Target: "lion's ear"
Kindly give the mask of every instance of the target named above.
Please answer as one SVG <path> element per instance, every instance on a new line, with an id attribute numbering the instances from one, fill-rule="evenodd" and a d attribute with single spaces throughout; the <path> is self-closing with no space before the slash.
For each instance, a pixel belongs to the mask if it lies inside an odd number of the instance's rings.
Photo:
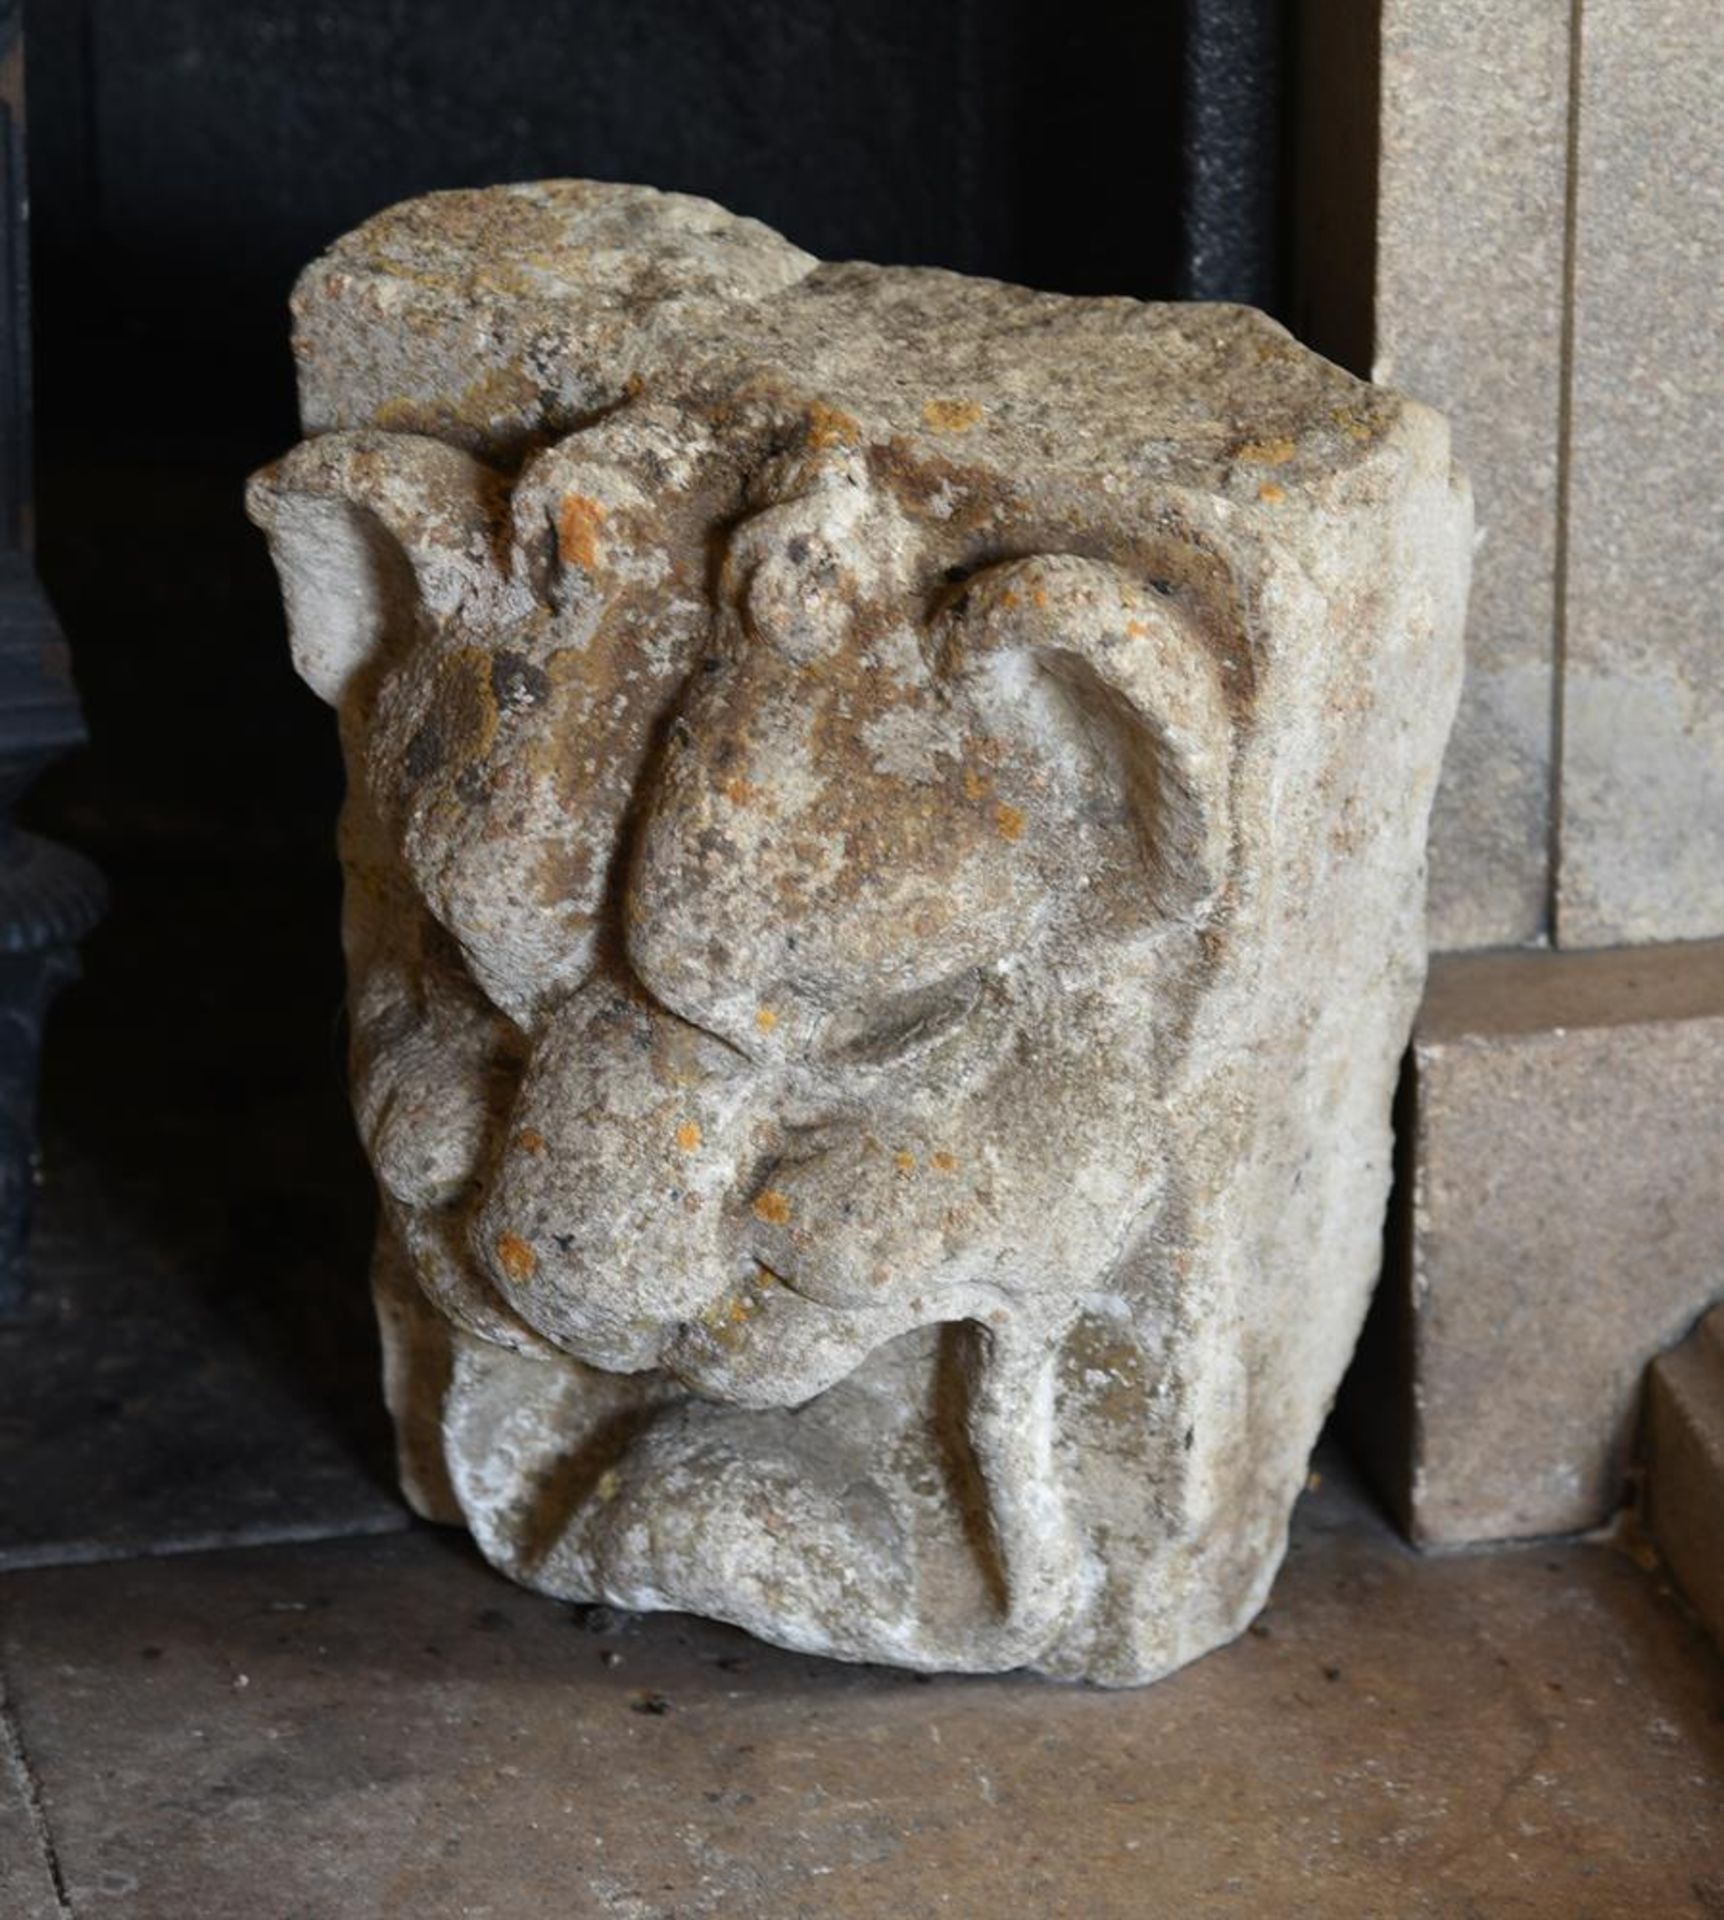
<path id="1" fill-rule="evenodd" d="M 1209 909 L 1226 878 L 1232 831 L 1230 793 L 1235 731 L 1220 664 L 1197 618 L 1171 596 L 1114 564 L 1069 554 L 1049 554 L 995 565 L 974 577 L 954 610 L 947 638 L 949 671 L 982 674 L 1003 658 L 1030 661 L 1059 692 L 1090 737 L 1106 747 L 1121 779 L 1143 866 L 1148 904 L 1163 918 L 1197 917 Z"/>
<path id="2" fill-rule="evenodd" d="M 247 491 L 247 513 L 266 534 L 282 587 L 294 663 L 303 680 L 325 701 L 337 706 L 358 673 L 398 634 L 412 629 L 422 612 L 437 618 L 453 611 L 479 572 L 489 567 L 497 482 L 494 473 L 467 454 L 442 442 L 413 436 L 365 431 L 334 433 L 306 442 L 253 477 Z"/>

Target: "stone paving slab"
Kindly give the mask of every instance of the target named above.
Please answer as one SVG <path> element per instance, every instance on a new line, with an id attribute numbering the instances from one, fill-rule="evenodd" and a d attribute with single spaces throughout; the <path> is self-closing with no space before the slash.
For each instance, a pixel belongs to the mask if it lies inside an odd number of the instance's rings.
<path id="1" fill-rule="evenodd" d="M 1292 1555 L 1264 1620 L 1238 1643 L 1150 1690 L 1112 1694 L 1015 1678 L 925 1681 L 784 1654 L 691 1619 L 596 1617 L 513 1590 L 439 1532 L 19 1574 L 0 1579 L 5 1657 L 74 1914 L 153 1920 L 244 1914 L 259 1920 L 761 1916 L 1289 1916 L 1389 1920 L 1715 1916 L 1724 1911 L 1724 1667 L 1666 1589 L 1627 1557 L 1595 1544 L 1423 1559 L 1406 1549 L 1330 1470 L 1321 1494 L 1302 1503 Z"/>
<path id="2" fill-rule="evenodd" d="M 36 1789 L 4 1688 L 0 1685 L 0 1913 L 7 1920 L 62 1920 L 67 1912 L 56 1878 L 57 1866 Z"/>
<path id="3" fill-rule="evenodd" d="M 87 947 L 84 976 L 56 1008 L 45 1061 L 43 1181 L 31 1249 L 34 1286 L 23 1317 L 0 1321 L 0 1568 L 402 1528 L 408 1517 L 396 1491 L 366 1274 L 372 1202 L 342 1089 L 339 962 L 332 875 L 317 886 L 267 867 L 253 880 L 215 867 L 114 877 L 114 912 Z"/>
<path id="4" fill-rule="evenodd" d="M 33 1242 L 33 1296 L 26 1316 L 0 1325 L 0 1569 L 402 1529 L 409 1515 L 391 1483 L 369 1330 L 342 1313 L 342 1350 L 329 1365 L 296 1369 L 293 1347 L 278 1329 L 257 1324 L 258 1278 L 249 1293 L 225 1283 L 222 1247 L 163 1243 L 77 1163 L 55 1168 Z M 363 1282 L 344 1283 L 363 1305 Z"/>

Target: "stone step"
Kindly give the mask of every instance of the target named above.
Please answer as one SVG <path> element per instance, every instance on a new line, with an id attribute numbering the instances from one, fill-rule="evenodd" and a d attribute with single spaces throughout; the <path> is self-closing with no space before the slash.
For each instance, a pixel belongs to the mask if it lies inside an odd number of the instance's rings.
<path id="1" fill-rule="evenodd" d="M 1724 941 L 1611 951 L 1482 953 L 1437 958 L 1416 1030 L 1399 1131 L 1403 1169 L 1386 1273 L 1344 1401 L 1345 1422 L 1362 1457 L 1416 1543 L 1437 1546 L 1581 1531 L 1604 1523 L 1620 1502 L 1646 1363 L 1684 1333 L 1724 1286 Z"/>

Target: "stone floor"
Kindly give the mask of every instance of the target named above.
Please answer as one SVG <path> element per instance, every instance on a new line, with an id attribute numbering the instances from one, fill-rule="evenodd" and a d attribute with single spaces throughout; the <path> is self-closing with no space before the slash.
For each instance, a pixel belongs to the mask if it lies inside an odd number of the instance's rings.
<path id="1" fill-rule="evenodd" d="M 266 1224 L 242 1277 L 222 1233 L 165 1232 L 87 1162 L 55 1152 L 32 1240 L 32 1290 L 22 1315 L 0 1319 L 0 1569 L 400 1529 L 408 1520 L 393 1489 L 386 1420 L 379 1402 L 374 1342 L 353 1309 L 367 1313 L 362 1246 L 344 1276 L 300 1210 L 297 1234 Z M 290 1312 L 305 1322 L 303 1338 L 283 1324 Z"/>
<path id="2" fill-rule="evenodd" d="M 143 1920 L 572 1916 L 1147 1916 L 1623 1920 L 1724 1914 L 1724 1668 L 1656 1575 L 1623 1551 L 1592 1543 L 1423 1560 L 1408 1552 L 1332 1462 L 1302 1506 L 1290 1559 L 1266 1615 L 1243 1640 L 1151 1690 L 1116 1695 L 1011 1678 L 926 1681 L 787 1655 L 683 1617 L 620 1618 L 537 1600 L 490 1575 L 459 1539 L 432 1530 L 0 1575 L 8 1754 L 0 1810 L 0 1911 L 10 1920 L 117 1915 Z"/>
<path id="3" fill-rule="evenodd" d="M 45 1142 L 26 1310 L 0 1322 L 0 1569 L 397 1529 L 406 1521 L 392 1488 L 391 1447 L 377 1384 L 379 1363 L 364 1275 L 371 1229 L 372 1192 L 346 1106 L 331 872 L 322 893 L 263 861 L 251 880 L 224 871 L 115 876 L 113 913 L 85 950 L 85 978 L 64 995 L 50 1023 L 43 1090 Z"/>

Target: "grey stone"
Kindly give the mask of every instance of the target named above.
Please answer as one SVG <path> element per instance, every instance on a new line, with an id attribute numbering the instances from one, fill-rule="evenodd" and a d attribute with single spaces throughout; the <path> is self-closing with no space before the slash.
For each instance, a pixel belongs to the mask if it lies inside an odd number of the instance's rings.
<path id="1" fill-rule="evenodd" d="M 20 1736 L 5 1684 L 4 1665 L 0 1660 L 0 1912 L 9 1920 L 66 1920 L 70 1912 L 57 1881 L 58 1863 L 40 1800 L 39 1787 Z"/>
<path id="2" fill-rule="evenodd" d="M 1724 1305 L 1707 1313 L 1683 1342 L 1653 1361 L 1648 1374 L 1644 1448 L 1646 1518 L 1667 1566 L 1716 1639 L 1724 1644 Z"/>
<path id="3" fill-rule="evenodd" d="M 1445 1545 L 1574 1531 L 1603 1523 L 1621 1502 L 1645 1366 L 1724 1291 L 1724 1130 L 1724 944 L 1700 943 L 1623 952 L 1446 956 L 1436 961 L 1415 1033 L 1409 1243 L 1388 1274 L 1362 1359 L 1353 1415 L 1374 1468 L 1418 1542 Z"/>
<path id="4" fill-rule="evenodd" d="M 463 1519 L 498 1566 L 552 1594 L 714 1614 L 794 1647 L 924 1668 L 1035 1668 L 1119 1684 L 1154 1678 L 1237 1633 L 1267 1593 L 1306 1460 L 1364 1314 L 1388 1182 L 1388 1098 L 1423 973 L 1423 833 L 1457 685 L 1471 512 L 1437 415 L 1344 375 L 1247 309 L 1068 299 L 930 271 L 823 265 L 710 205 L 640 189 L 558 184 L 434 196 L 379 215 L 306 271 L 295 299 L 308 441 L 255 481 L 305 679 L 339 710 L 351 781 L 343 834 L 359 1121 L 385 1197 L 376 1273 L 407 1484 L 424 1512 Z"/>
<path id="5" fill-rule="evenodd" d="M 1445 409 L 1479 494 L 1480 542 L 1469 618 L 1467 680 L 1432 819 L 1430 913 L 1434 945 L 1450 950 L 1551 940 L 1571 948 L 1712 938 L 1724 932 L 1724 671 L 1714 639 L 1716 582 L 1724 566 L 1724 487 L 1712 446 L 1724 395 L 1715 314 L 1724 274 L 1724 165 L 1716 147 L 1724 32 L 1718 10 L 1661 0 L 1652 9 L 1389 0 L 1377 11 L 1336 2 L 1304 30 L 1319 76 L 1310 86 L 1309 183 L 1300 241 L 1317 281 L 1303 295 L 1325 335 L 1364 364 L 1361 315 L 1374 320 L 1374 374 Z M 1359 194 L 1343 175 L 1375 143 L 1374 284 L 1360 286 Z"/>
<path id="6" fill-rule="evenodd" d="M 1715 131 L 1724 105 L 1724 11 L 1672 0 L 1634 7 L 1583 9 L 1576 144 L 1572 409 L 1557 937 L 1565 947 L 1698 939 L 1724 934 L 1724 651 L 1718 644 L 1718 590 L 1724 571 L 1724 471 L 1717 445 L 1724 395 L 1718 312 L 1724 277 L 1724 153 Z"/>
<path id="7" fill-rule="evenodd" d="M 1299 1503 L 1290 1555 L 1259 1630 L 1153 1689 L 1105 1697 L 1020 1676 L 929 1681 L 767 1649 L 711 1622 L 578 1614 L 497 1582 L 457 1543 L 429 1533 L 14 1575 L 0 1582 L 21 1720 L 78 1914 L 128 1920 L 476 1920 L 868 1920 L 997 1914 L 1140 1920 L 1305 1916 L 1327 1920 L 1707 1919 L 1724 1893 L 1724 1665 L 1666 1592 L 1625 1555 L 1591 1544 L 1428 1559 L 1411 1554 L 1326 1462 L 1320 1491 Z"/>
<path id="8" fill-rule="evenodd" d="M 1434 946 L 1469 948 L 1530 942 L 1546 931 L 1564 302 L 1570 0 L 1443 0 L 1386 0 L 1382 10 L 1374 376 L 1443 407 L 1477 490 L 1480 537 L 1468 616 L 1466 680 L 1431 824 L 1430 910 Z"/>
<path id="9" fill-rule="evenodd" d="M 249 1270 L 237 1284 L 224 1269 L 225 1246 L 187 1230 L 168 1237 L 134 1190 L 75 1155 L 68 1143 L 52 1134 L 32 1251 L 31 1311 L 0 1323 L 0 1376 L 7 1384 L 0 1416 L 0 1569 L 401 1528 L 412 1520 L 390 1483 L 387 1424 L 372 1417 L 366 1346 L 297 1347 L 257 1309 L 257 1296 L 270 1283 L 294 1285 L 332 1333 L 365 1334 L 341 1305 L 337 1265 L 284 1259 L 285 1247 L 245 1248 Z M 309 1215 L 318 1196 L 298 1191 L 288 1201 Z M 211 1180 L 215 1203 L 236 1203 Z"/>

